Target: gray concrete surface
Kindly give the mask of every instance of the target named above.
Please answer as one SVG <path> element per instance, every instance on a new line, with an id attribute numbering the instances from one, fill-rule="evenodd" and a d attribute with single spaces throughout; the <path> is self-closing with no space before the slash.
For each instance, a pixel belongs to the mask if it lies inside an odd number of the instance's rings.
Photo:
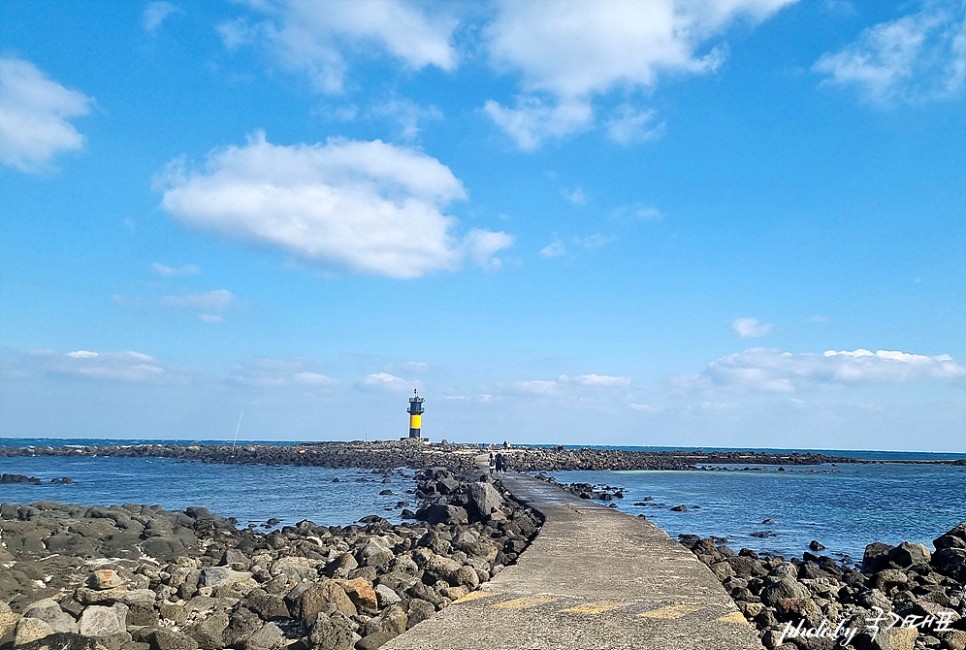
<path id="1" fill-rule="evenodd" d="M 554 486 L 520 474 L 508 473 L 504 481 L 513 494 L 545 515 L 545 525 L 515 566 L 508 567 L 479 589 L 382 646 L 388 650 L 757 650 L 763 648 L 753 627 L 746 622 L 715 577 L 693 554 L 648 521 L 577 498 Z"/>

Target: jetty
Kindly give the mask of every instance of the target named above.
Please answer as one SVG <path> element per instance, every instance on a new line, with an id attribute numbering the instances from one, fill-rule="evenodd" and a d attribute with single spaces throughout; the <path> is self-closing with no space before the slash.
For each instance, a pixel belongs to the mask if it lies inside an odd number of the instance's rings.
<path id="1" fill-rule="evenodd" d="M 763 650 L 755 629 L 746 621 L 714 575 L 692 553 L 651 522 L 575 497 L 556 486 L 511 471 L 502 480 L 513 495 L 546 517 L 539 534 L 517 562 L 474 591 L 387 643 L 386 650 Z"/>

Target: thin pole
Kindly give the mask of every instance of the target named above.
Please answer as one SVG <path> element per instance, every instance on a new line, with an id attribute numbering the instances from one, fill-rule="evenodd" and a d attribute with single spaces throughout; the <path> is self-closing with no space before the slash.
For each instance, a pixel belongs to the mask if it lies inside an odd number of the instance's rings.
<path id="1" fill-rule="evenodd" d="M 232 454 L 234 454 L 235 448 L 237 442 L 237 438 L 244 413 L 244 409 L 242 409 L 240 413 L 238 421 L 236 426 L 236 430 L 234 435 L 232 449 Z"/>

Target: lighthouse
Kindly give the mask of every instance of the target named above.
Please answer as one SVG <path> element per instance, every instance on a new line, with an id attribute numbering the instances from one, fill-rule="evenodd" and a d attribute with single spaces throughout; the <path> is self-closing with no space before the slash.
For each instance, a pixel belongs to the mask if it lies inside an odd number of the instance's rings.
<path id="1" fill-rule="evenodd" d="M 423 412 L 423 405 L 424 399 L 418 396 L 416 389 L 414 389 L 414 397 L 409 399 L 409 405 L 408 412 L 410 415 L 409 439 L 421 439 L 421 416 Z"/>

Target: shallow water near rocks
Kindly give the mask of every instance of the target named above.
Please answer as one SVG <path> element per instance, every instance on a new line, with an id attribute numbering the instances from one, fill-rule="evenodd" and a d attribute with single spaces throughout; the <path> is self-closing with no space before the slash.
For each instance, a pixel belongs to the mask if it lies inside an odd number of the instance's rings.
<path id="1" fill-rule="evenodd" d="M 876 540 L 895 545 L 902 541 L 918 542 L 932 549 L 932 540 L 966 518 L 966 468 L 942 465 L 877 464 L 788 466 L 781 472 L 774 466 L 757 466 L 755 471 L 665 471 L 631 472 L 564 471 L 551 473 L 559 482 L 601 484 L 624 488 L 625 498 L 613 500 L 623 512 L 643 514 L 674 537 L 683 533 L 725 537 L 735 552 L 743 547 L 787 557 L 800 557 L 814 538 L 827 548 L 820 553 L 860 561 L 866 545 Z M 670 511 L 676 505 L 687 505 L 686 512 Z M 751 534 L 764 532 L 772 536 L 761 538 Z M 775 520 L 773 525 L 762 524 L 767 519 Z"/>
<path id="2" fill-rule="evenodd" d="M 0 458 L 0 473 L 25 474 L 43 479 L 43 484 L 0 484 L 0 502 L 25 503 L 48 500 L 85 505 L 107 505 L 127 503 L 158 504 L 170 510 L 181 510 L 190 505 L 201 505 L 222 516 L 237 518 L 239 528 L 251 523 L 260 524 L 277 517 L 282 525 L 292 525 L 305 518 L 319 525 L 346 525 L 372 513 L 397 524 L 401 521 L 396 503 L 406 500 L 415 511 L 414 497 L 405 491 L 415 488 L 411 470 L 395 471 L 390 474 L 390 484 L 383 483 L 383 474 L 369 469 L 334 469 L 315 467 L 210 464 L 162 458 L 64 457 L 35 457 Z M 73 484 L 50 484 L 49 480 L 65 476 L 73 478 Z M 388 488 L 393 495 L 378 495 Z"/>

